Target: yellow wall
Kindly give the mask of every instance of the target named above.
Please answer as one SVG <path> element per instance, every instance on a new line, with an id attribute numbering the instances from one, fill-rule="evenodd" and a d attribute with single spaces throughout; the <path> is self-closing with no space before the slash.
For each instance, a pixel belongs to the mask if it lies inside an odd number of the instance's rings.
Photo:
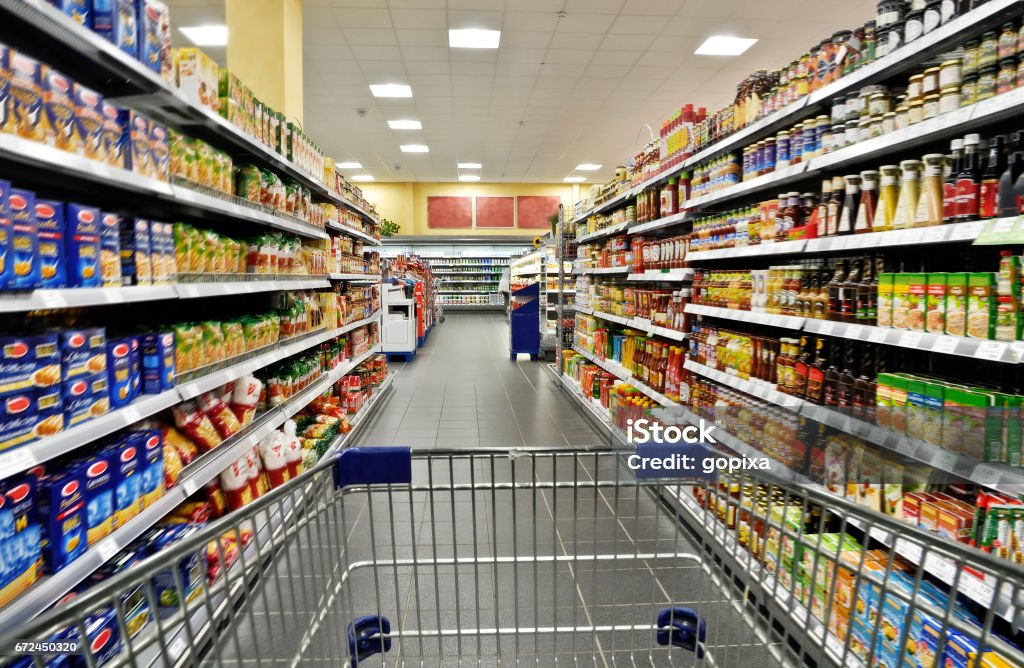
<path id="1" fill-rule="evenodd" d="M 482 236 L 520 235 L 532 238 L 546 230 L 510 228 L 486 228 L 432 229 L 427 226 L 427 197 L 432 196 L 503 196 L 526 195 L 559 196 L 566 207 L 571 207 L 573 203 L 573 190 L 571 186 L 555 184 L 466 183 L 434 183 L 403 182 L 389 183 L 360 184 L 365 198 L 376 205 L 377 211 L 382 216 L 402 226 L 399 235 Z"/>

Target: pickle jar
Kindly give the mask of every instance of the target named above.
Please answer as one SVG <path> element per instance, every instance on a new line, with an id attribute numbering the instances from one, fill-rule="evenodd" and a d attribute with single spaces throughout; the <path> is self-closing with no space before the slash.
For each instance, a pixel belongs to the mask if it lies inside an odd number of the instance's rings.
<path id="1" fill-rule="evenodd" d="M 997 75 L 996 86 L 996 94 L 1003 94 L 1012 90 L 1016 87 L 1017 71 L 1017 59 L 1012 57 L 1004 59 L 1000 63 L 1000 68 Z"/>
<path id="2" fill-rule="evenodd" d="M 868 100 L 869 114 L 872 116 L 880 115 L 888 112 L 892 110 L 892 104 L 888 94 L 879 92 L 871 95 Z"/>
<path id="3" fill-rule="evenodd" d="M 922 94 L 925 96 L 939 92 L 940 88 L 940 77 L 941 67 L 933 67 L 925 70 L 923 74 L 922 87 Z"/>
<path id="4" fill-rule="evenodd" d="M 922 109 L 922 120 L 927 120 L 935 117 L 939 115 L 940 95 L 939 93 L 932 93 L 925 96 Z"/>
<path id="5" fill-rule="evenodd" d="M 897 129 L 896 124 L 896 112 L 889 112 L 883 115 L 882 124 L 882 128 L 883 134 L 888 134 L 895 131 Z"/>
<path id="6" fill-rule="evenodd" d="M 894 112 L 894 121 L 895 129 L 898 130 L 905 128 L 909 126 L 909 107 L 906 105 L 899 105 Z"/>
<path id="7" fill-rule="evenodd" d="M 997 59 L 1001 61 L 1013 57 L 1017 56 L 1018 31 L 1016 26 L 1013 22 L 1008 22 L 1003 25 L 998 39 L 997 48 Z"/>
<path id="8" fill-rule="evenodd" d="M 974 75 L 963 77 L 963 82 L 961 86 L 961 107 L 973 104 L 977 101 L 977 91 L 978 77 Z"/>
<path id="9" fill-rule="evenodd" d="M 954 85 L 960 85 L 962 81 L 961 75 L 962 67 L 961 61 L 953 59 L 943 62 L 940 67 L 939 83 L 940 89 L 945 89 Z"/>
<path id="10" fill-rule="evenodd" d="M 942 90 L 939 102 L 939 113 L 942 114 L 957 110 L 961 107 L 961 89 L 959 85 L 954 85 L 945 88 Z"/>
<path id="11" fill-rule="evenodd" d="M 924 74 L 914 74 L 909 79 L 906 94 L 909 99 L 915 99 L 921 97 L 923 94 L 923 84 Z"/>
<path id="12" fill-rule="evenodd" d="M 998 37 L 996 31 L 990 31 L 983 35 L 979 44 L 977 55 L 977 66 L 980 70 L 986 67 L 996 65 L 998 58 Z"/>
<path id="13" fill-rule="evenodd" d="M 963 51 L 961 58 L 962 69 L 961 74 L 965 79 L 969 76 L 976 75 L 978 70 L 978 54 L 979 44 L 978 40 L 971 40 L 964 44 Z"/>
<path id="14" fill-rule="evenodd" d="M 996 87 L 998 71 L 995 66 L 988 66 L 982 68 L 979 73 L 976 90 L 976 101 L 979 102 L 994 97 L 996 93 Z"/>
<path id="15" fill-rule="evenodd" d="M 908 105 L 908 124 L 911 125 L 919 123 L 923 120 L 924 106 L 924 99 L 912 100 Z"/>

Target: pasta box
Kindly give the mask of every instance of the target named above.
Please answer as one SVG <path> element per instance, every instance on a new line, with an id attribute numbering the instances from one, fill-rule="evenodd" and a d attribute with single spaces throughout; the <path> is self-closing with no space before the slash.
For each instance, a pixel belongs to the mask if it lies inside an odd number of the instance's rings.
<path id="1" fill-rule="evenodd" d="M 154 121 L 150 121 L 151 175 L 160 180 L 165 181 L 169 180 L 170 162 L 170 152 L 169 139 L 167 127 Z"/>
<path id="2" fill-rule="evenodd" d="M 101 452 L 89 457 L 79 464 L 84 485 L 87 522 L 87 541 L 90 546 L 110 534 L 114 527 L 114 494 L 113 469 L 109 460 L 109 454 Z"/>
<path id="3" fill-rule="evenodd" d="M 152 276 L 150 256 L 151 251 L 150 242 L 150 224 L 148 220 L 140 218 L 122 218 L 120 228 L 120 255 L 122 284 L 127 286 L 148 285 L 152 284 Z"/>
<path id="4" fill-rule="evenodd" d="M 142 354 L 140 336 L 133 336 L 128 338 L 130 345 L 130 366 L 131 388 L 131 396 L 133 400 L 142 393 Z"/>
<path id="5" fill-rule="evenodd" d="M 121 50 L 134 58 L 139 59 L 138 40 L 138 21 L 137 0 L 93 0 L 93 30 L 115 45 Z"/>
<path id="6" fill-rule="evenodd" d="M 68 202 L 65 208 L 65 239 L 67 262 L 66 276 L 69 287 L 98 287 L 102 284 L 99 264 L 100 252 L 100 214 L 98 209 Z"/>
<path id="7" fill-rule="evenodd" d="M 38 253 L 38 233 L 35 210 L 35 194 L 27 190 L 12 188 L 8 201 L 12 224 L 12 239 L 14 268 L 13 285 L 14 289 L 34 289 L 40 286 L 40 271 Z"/>
<path id="8" fill-rule="evenodd" d="M 105 156 L 107 164 L 121 168 L 128 168 L 125 157 L 127 148 L 123 143 L 125 131 L 122 119 L 122 109 L 109 101 L 103 100 L 101 104 L 102 127 L 101 154 Z"/>
<path id="9" fill-rule="evenodd" d="M 162 332 L 147 334 L 142 337 L 143 387 L 143 392 L 147 394 L 159 394 L 173 388 L 175 375 L 175 339 L 173 331 Z"/>
<path id="10" fill-rule="evenodd" d="M 0 290 L 9 288 L 13 280 L 14 271 L 13 266 L 13 233 L 9 207 L 9 199 L 11 188 L 10 182 L 0 180 Z"/>
<path id="11" fill-rule="evenodd" d="M 108 449 L 114 471 L 115 505 L 115 528 L 123 525 L 136 516 L 141 509 L 141 478 L 142 452 L 137 446 L 126 438 L 122 438 Z"/>
<path id="12" fill-rule="evenodd" d="M 32 389 L 2 397 L 0 405 L 0 452 L 58 433 L 64 428 L 61 395 L 59 388 Z"/>
<path id="13" fill-rule="evenodd" d="M 107 367 L 106 360 L 106 336 L 104 328 L 78 329 L 64 330 L 59 333 L 59 344 L 61 364 L 65 381 L 84 375 L 91 375 L 105 372 Z"/>
<path id="14" fill-rule="evenodd" d="M 118 607 L 123 617 L 123 624 L 125 632 L 132 637 L 138 634 L 151 620 L 152 614 L 143 583 L 124 588 L 117 596 Z M 141 547 L 136 547 L 120 553 L 104 564 L 90 577 L 90 585 L 97 585 L 131 568 L 146 557 Z M 113 607 L 107 607 L 106 610 L 113 611 Z"/>
<path id="15" fill-rule="evenodd" d="M 71 428 L 108 412 L 110 406 L 108 384 L 108 380 L 105 374 L 99 373 L 88 376 L 84 376 L 65 382 L 62 387 L 62 397 L 64 405 L 64 420 L 66 428 Z"/>
<path id="16" fill-rule="evenodd" d="M 91 10 L 93 3 L 97 0 L 49 0 L 50 3 L 69 16 L 76 22 L 87 27 L 92 28 L 92 19 Z"/>
<path id="17" fill-rule="evenodd" d="M 0 133 L 13 133 L 14 129 L 11 112 L 11 105 L 12 103 L 9 64 L 11 49 L 4 44 L 0 44 Z"/>
<path id="18" fill-rule="evenodd" d="M 162 75 L 164 70 L 169 64 L 164 61 L 171 56 L 165 41 L 169 36 L 165 36 L 165 26 L 169 32 L 169 10 L 165 4 L 156 0 L 139 0 L 140 59 L 146 67 L 157 73 Z"/>
<path id="19" fill-rule="evenodd" d="M 131 109 L 119 109 L 118 116 L 118 124 L 121 130 L 120 146 L 124 161 L 123 167 L 141 176 L 152 177 L 154 173 L 152 161 L 151 139 L 150 135 L 151 129 L 150 119 Z"/>
<path id="20" fill-rule="evenodd" d="M 131 341 L 127 339 L 109 340 L 106 345 L 107 371 L 110 387 L 110 401 L 113 408 L 120 408 L 129 404 L 133 400 L 132 385 Z"/>
<path id="21" fill-rule="evenodd" d="M 73 96 L 73 82 L 59 71 L 44 65 L 42 69 L 41 90 L 43 100 L 45 140 L 47 144 L 72 153 L 80 153 L 80 144 L 76 124 L 76 112 Z"/>
<path id="22" fill-rule="evenodd" d="M 85 553 L 87 546 L 87 514 L 85 500 L 85 485 L 79 468 L 71 467 L 65 471 L 46 476 L 39 481 L 39 515 L 42 532 L 42 544 L 45 570 L 49 573 L 56 573 Z"/>
<path id="23" fill-rule="evenodd" d="M 21 137 L 40 142 L 44 140 L 45 134 L 43 115 L 43 103 L 41 83 L 42 67 L 40 62 L 13 49 L 9 51 L 8 70 L 10 74 L 10 87 L 11 113 L 14 133 Z"/>
<path id="24" fill-rule="evenodd" d="M 73 87 L 73 99 L 75 107 L 77 133 L 82 155 L 88 158 L 104 162 L 108 159 L 106 146 L 104 138 L 103 98 L 98 92 L 74 82 Z"/>
<path id="25" fill-rule="evenodd" d="M 120 251 L 120 228 L 122 219 L 119 215 L 105 211 L 101 214 L 100 237 L 100 266 L 101 282 L 104 287 L 117 287 L 121 286 Z"/>
<path id="26" fill-rule="evenodd" d="M 21 392 L 34 388 L 47 388 L 59 386 L 61 380 L 61 369 L 57 334 L 43 334 L 39 335 L 0 338 L 0 396 Z"/>
<path id="27" fill-rule="evenodd" d="M 143 509 L 153 504 L 164 494 L 164 469 L 162 432 L 158 429 L 148 429 L 129 432 L 128 439 L 138 447 L 142 453 L 141 474 L 141 503 Z"/>
<path id="28" fill-rule="evenodd" d="M 35 214 L 38 233 L 38 240 L 41 288 L 61 288 L 66 287 L 65 254 L 65 244 L 64 239 L 65 227 L 63 203 L 50 200 L 37 199 L 35 205 Z"/>

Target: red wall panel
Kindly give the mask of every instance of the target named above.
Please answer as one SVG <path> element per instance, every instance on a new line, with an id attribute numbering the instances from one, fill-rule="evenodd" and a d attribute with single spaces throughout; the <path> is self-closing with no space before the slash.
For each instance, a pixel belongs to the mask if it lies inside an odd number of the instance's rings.
<path id="1" fill-rule="evenodd" d="M 464 228 L 472 228 L 472 213 L 473 197 L 441 196 L 430 196 L 427 203 L 428 211 L 427 222 L 429 228 L 441 229 Z"/>
<path id="2" fill-rule="evenodd" d="M 556 196 L 517 196 L 517 227 L 523 229 L 550 229 L 548 217 L 557 213 L 561 200 Z"/>
<path id="3" fill-rule="evenodd" d="M 515 228 L 515 196 L 488 196 L 476 198 L 476 228 Z"/>

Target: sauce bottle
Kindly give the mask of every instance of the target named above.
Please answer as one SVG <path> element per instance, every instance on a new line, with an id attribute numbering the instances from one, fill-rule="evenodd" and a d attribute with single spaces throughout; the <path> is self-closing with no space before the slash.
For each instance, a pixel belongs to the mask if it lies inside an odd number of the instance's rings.
<path id="1" fill-rule="evenodd" d="M 812 318 L 825 321 L 828 317 L 829 299 L 829 283 L 827 271 L 824 266 L 820 266 L 817 272 L 817 282 L 818 292 L 813 301 L 812 308 Z"/>
<path id="2" fill-rule="evenodd" d="M 660 217 L 666 217 L 677 213 L 679 209 L 679 190 L 677 178 L 671 178 L 666 186 L 662 188 L 661 192 L 660 213 Z"/>
<path id="3" fill-rule="evenodd" d="M 824 237 L 830 235 L 827 228 L 828 212 L 828 205 L 831 199 L 832 183 L 831 179 L 824 179 L 822 186 L 822 190 L 821 197 L 817 206 L 817 237 Z"/>
<path id="4" fill-rule="evenodd" d="M 838 403 L 838 387 L 840 375 L 835 353 L 836 349 L 839 347 L 837 341 L 833 341 L 834 345 L 829 358 L 829 364 L 824 376 L 822 399 L 823 406 L 836 406 Z"/>
<path id="5" fill-rule="evenodd" d="M 841 259 L 836 261 L 835 268 L 835 272 L 832 276 L 828 284 L 828 300 L 827 319 L 835 321 L 841 320 L 842 287 L 846 278 L 846 260 Z"/>
<path id="6" fill-rule="evenodd" d="M 996 217 L 999 209 L 998 196 L 1000 181 L 1004 171 L 1006 136 L 998 135 L 990 139 L 988 159 L 981 181 L 979 209 L 979 218 L 987 219 Z"/>
<path id="7" fill-rule="evenodd" d="M 874 223 L 878 199 L 879 172 L 874 170 L 867 170 L 860 173 L 861 183 L 861 195 L 858 207 L 854 232 L 858 234 L 872 232 L 874 228 Z"/>
<path id="8" fill-rule="evenodd" d="M 854 388 L 856 377 L 853 372 L 856 362 L 854 358 L 855 351 L 851 342 L 845 348 L 841 363 L 842 369 L 839 379 L 838 386 L 838 407 L 847 409 L 852 408 Z"/>
<path id="9" fill-rule="evenodd" d="M 961 139 L 954 139 L 951 143 L 951 148 L 952 154 L 949 163 L 949 170 L 945 177 L 944 188 L 944 195 L 943 216 L 945 222 L 950 222 L 955 220 L 957 215 L 957 193 L 956 182 L 958 175 L 962 168 L 963 142 Z"/>
<path id="10" fill-rule="evenodd" d="M 790 352 L 790 339 L 784 338 L 780 340 L 780 348 L 775 360 L 777 382 L 776 383 L 776 389 L 781 392 L 788 392 L 788 381 L 791 373 L 793 361 Z"/>
<path id="11" fill-rule="evenodd" d="M 899 196 L 900 168 L 896 165 L 885 165 L 880 168 L 879 187 L 879 196 L 876 216 L 873 227 L 874 231 L 887 231 L 893 229 Z"/>
<path id="12" fill-rule="evenodd" d="M 842 209 L 837 227 L 837 234 L 842 235 L 853 234 L 853 228 L 857 218 L 861 196 L 860 192 L 861 178 L 856 174 L 843 177 L 845 185 L 845 196 Z"/>
<path id="13" fill-rule="evenodd" d="M 1007 166 L 1000 178 L 998 190 L 998 217 L 1012 217 L 1018 215 L 1022 201 L 1017 196 L 1015 185 L 1020 177 L 1024 172 L 1024 132 L 1018 131 L 1011 134 L 1008 148 L 1010 155 Z"/>
<path id="14" fill-rule="evenodd" d="M 856 299 L 860 282 L 862 263 L 859 259 L 852 259 L 849 261 L 850 267 L 848 274 L 841 287 L 839 310 L 839 319 L 844 322 L 851 323 L 857 322 L 857 318 Z"/>
<path id="15" fill-rule="evenodd" d="M 922 163 L 917 160 L 905 160 L 900 163 L 901 177 L 901 182 L 898 201 L 893 222 L 893 229 L 904 229 L 911 226 L 915 215 L 920 192 L 920 184 Z"/>
<path id="16" fill-rule="evenodd" d="M 928 154 L 923 157 L 924 168 L 921 185 L 921 190 L 914 218 L 914 227 L 920 227 L 938 225 L 942 224 L 944 219 L 944 188 L 943 179 L 946 160 L 946 156 L 942 154 Z"/>
<path id="17" fill-rule="evenodd" d="M 957 177 L 957 215 L 956 220 L 961 221 L 977 220 L 979 213 L 979 196 L 981 172 L 979 149 L 981 142 L 979 134 L 969 134 L 964 139 L 964 146 L 963 165 Z"/>
<path id="18" fill-rule="evenodd" d="M 856 316 L 855 320 L 858 324 L 867 325 L 875 325 L 875 318 L 871 316 L 875 304 L 875 285 L 877 280 L 875 276 L 875 257 L 865 257 L 860 279 L 856 289 Z"/>
<path id="19" fill-rule="evenodd" d="M 833 236 L 838 234 L 838 227 L 842 212 L 843 205 L 845 198 L 845 182 L 843 177 L 834 177 L 832 180 L 832 191 L 828 202 L 826 232 L 827 236 Z"/>
<path id="20" fill-rule="evenodd" d="M 875 391 L 874 380 L 875 376 L 874 367 L 874 357 L 872 353 L 872 346 L 866 344 L 859 343 L 854 346 L 857 356 L 861 361 L 859 374 L 853 384 L 852 411 L 853 416 L 860 419 L 873 420 L 873 416 L 870 416 L 868 408 L 874 405 L 875 397 Z"/>
<path id="21" fill-rule="evenodd" d="M 790 389 L 791 394 L 801 397 L 805 396 L 807 386 L 809 369 L 813 361 L 812 352 L 809 346 L 809 341 L 807 336 L 802 336 L 800 339 L 799 349 L 800 351 L 794 362 L 793 371 L 793 384 Z"/>
<path id="22" fill-rule="evenodd" d="M 821 338 L 815 338 L 815 351 L 813 357 L 813 361 L 808 365 L 806 388 L 804 395 L 807 400 L 820 405 L 823 397 L 823 391 L 825 367 L 827 361 L 825 341 Z"/>

